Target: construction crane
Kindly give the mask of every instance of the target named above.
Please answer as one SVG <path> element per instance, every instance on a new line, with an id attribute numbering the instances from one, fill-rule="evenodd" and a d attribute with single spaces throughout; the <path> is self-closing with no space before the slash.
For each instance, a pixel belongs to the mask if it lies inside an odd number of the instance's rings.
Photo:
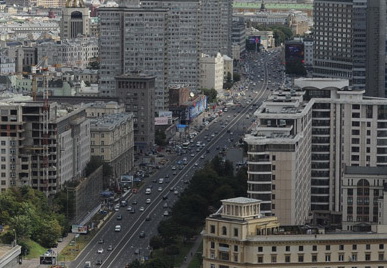
<path id="1" fill-rule="evenodd" d="M 46 56 L 44 57 L 42 57 L 38 63 L 36 65 L 32 66 L 31 65 L 32 84 L 32 90 L 31 94 L 33 98 L 33 101 L 36 101 L 37 89 L 37 76 L 43 76 L 43 80 L 47 80 L 46 79 L 44 72 L 43 75 L 41 72 L 43 72 L 47 71 L 48 69 L 47 68 L 48 64 L 47 63 L 48 57 Z M 43 81 L 43 85 L 44 84 L 48 81 Z M 37 71 L 39 71 L 40 72 L 38 75 Z"/>

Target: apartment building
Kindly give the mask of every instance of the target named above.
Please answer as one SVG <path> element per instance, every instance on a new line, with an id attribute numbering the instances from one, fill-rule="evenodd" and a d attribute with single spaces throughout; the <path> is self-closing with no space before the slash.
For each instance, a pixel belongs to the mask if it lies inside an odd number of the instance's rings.
<path id="1" fill-rule="evenodd" d="M 151 76 L 141 73 L 130 73 L 132 74 L 123 75 L 115 77 L 116 81 L 116 88 L 115 90 L 120 101 L 125 104 L 125 108 L 126 112 L 133 113 L 134 135 L 134 139 L 135 151 L 140 152 L 146 152 L 153 147 L 155 139 L 155 104 L 154 106 L 155 98 L 155 76 Z"/>
<path id="2" fill-rule="evenodd" d="M 369 232 L 326 232 L 322 229 L 309 226 L 280 226 L 276 217 L 263 216 L 260 209 L 261 200 L 238 197 L 236 198 L 222 200 L 222 206 L 217 212 L 207 217 L 204 229 L 202 233 L 203 241 L 203 268 L 226 268 L 233 267 L 237 268 L 252 267 L 272 268 L 283 267 L 306 267 L 311 268 L 315 267 L 334 268 L 387 268 L 387 231 L 386 226 L 379 225 Z"/>
<path id="3" fill-rule="evenodd" d="M 223 56 L 219 53 L 217 53 L 216 56 L 212 56 L 204 54 L 201 54 L 200 61 L 200 88 L 214 89 L 220 93 L 223 89 L 224 71 L 224 60 Z"/>
<path id="4" fill-rule="evenodd" d="M 3 51 L 0 51 L 0 75 L 4 75 L 13 74 L 15 73 L 15 59 L 8 56 L 4 54 L 3 53 L 4 49 Z"/>
<path id="5" fill-rule="evenodd" d="M 313 76 L 318 77 L 333 77 L 350 80 L 350 84 L 355 89 L 365 90 L 365 95 L 376 97 L 385 97 L 385 57 L 386 17 L 386 1 L 378 0 L 344 1 L 338 0 L 331 1 L 317 0 L 314 3 L 314 65 Z"/>
<path id="6" fill-rule="evenodd" d="M 112 168 L 113 180 L 117 179 L 122 175 L 128 173 L 132 168 L 134 164 L 134 141 L 133 118 L 133 114 L 129 113 L 115 113 L 113 114 L 109 114 L 101 115 L 92 119 L 90 123 L 91 145 L 91 155 L 100 157 L 105 162 L 109 164 Z"/>
<path id="7" fill-rule="evenodd" d="M 281 223 L 286 225 L 303 224 L 308 220 L 310 208 L 311 188 L 310 175 L 311 171 L 312 119 L 312 103 L 303 102 L 303 92 L 293 91 L 287 92 L 274 92 L 259 108 L 255 113 L 257 125 L 253 129 L 251 133 L 246 135 L 244 139 L 248 146 L 248 157 L 247 161 L 248 167 L 248 188 L 247 193 L 250 198 L 261 200 L 261 214 L 266 215 L 272 215 L 277 217 Z"/>
<path id="8" fill-rule="evenodd" d="M 1 166 L 0 185 L 2 190 L 14 186 L 27 185 L 44 192 L 48 195 L 56 193 L 66 181 L 78 179 L 83 175 L 83 171 L 90 158 L 90 124 L 86 117 L 84 108 L 75 109 L 59 105 L 55 103 L 46 104 L 45 102 L 32 102 L 30 97 L 18 95 L 3 95 L 0 104 L 2 114 L 0 124 L 2 129 L 0 142 L 1 146 L 0 153 Z"/>
<path id="9" fill-rule="evenodd" d="M 122 103 L 118 103 L 114 101 L 105 102 L 101 101 L 97 101 L 92 103 L 87 104 L 86 111 L 87 117 L 90 118 L 97 118 L 102 117 L 107 115 L 123 113 L 125 112 L 125 105 Z"/>
<path id="10" fill-rule="evenodd" d="M 239 45 L 239 55 L 245 52 L 246 48 L 246 28 L 244 18 L 240 17 L 233 17 L 232 24 L 232 44 Z"/>
<path id="11" fill-rule="evenodd" d="M 123 7 L 103 7 L 98 10 L 100 21 L 100 92 L 101 96 L 109 96 L 113 97 L 117 96 L 116 85 L 114 77 L 136 71 L 140 71 L 150 75 L 156 76 L 155 106 L 157 110 L 166 110 L 168 106 L 168 66 L 173 67 L 167 64 L 167 59 L 171 58 L 170 47 L 166 45 L 175 43 L 168 41 L 175 36 L 167 37 L 167 28 L 170 22 L 168 16 L 167 9 L 159 8 L 143 8 L 138 5 Z M 185 61 L 181 61 L 181 70 L 189 68 L 190 64 Z M 182 46 L 178 55 L 188 53 Z M 187 39 L 181 39 L 188 44 L 194 41 Z"/>

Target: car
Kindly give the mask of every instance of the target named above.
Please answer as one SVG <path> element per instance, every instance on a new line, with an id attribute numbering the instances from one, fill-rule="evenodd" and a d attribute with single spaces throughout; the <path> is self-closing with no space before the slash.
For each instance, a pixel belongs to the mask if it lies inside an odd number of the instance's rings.
<path id="1" fill-rule="evenodd" d="M 203 159 L 206 157 L 203 155 L 202 154 L 200 158 Z"/>
<path id="2" fill-rule="evenodd" d="M 163 208 L 168 208 L 168 203 L 166 202 L 163 204 Z"/>
<path id="3" fill-rule="evenodd" d="M 172 170 L 176 170 L 176 166 L 172 166 Z"/>
<path id="4" fill-rule="evenodd" d="M 121 230 L 121 225 L 116 225 L 115 228 L 115 232 L 120 232 Z"/>
<path id="5" fill-rule="evenodd" d="M 193 165 L 196 167 L 198 167 L 198 163 L 197 162 Z"/>
<path id="6" fill-rule="evenodd" d="M 176 189 L 174 192 L 175 195 L 179 194 L 179 193 Z"/>
<path id="7" fill-rule="evenodd" d="M 111 245 L 109 245 L 107 249 L 107 251 L 112 251 L 113 250 L 113 246 Z"/>
<path id="8" fill-rule="evenodd" d="M 150 204 L 151 203 L 151 199 L 147 198 L 149 199 L 146 199 L 146 204 Z"/>
<path id="9" fill-rule="evenodd" d="M 137 200 L 133 200 L 132 203 L 132 205 L 137 205 L 138 203 L 138 201 Z"/>
<path id="10" fill-rule="evenodd" d="M 165 178 L 169 178 L 169 174 L 167 174 L 166 173 Z"/>
<path id="11" fill-rule="evenodd" d="M 146 235 L 144 231 L 141 231 L 139 235 L 140 238 L 145 238 Z"/>
<path id="12" fill-rule="evenodd" d="M 102 249 L 104 248 L 99 248 L 97 251 L 98 254 L 102 254 L 104 250 Z"/>
<path id="13" fill-rule="evenodd" d="M 172 174 L 175 175 L 178 173 L 175 171 L 174 170 Z"/>
<path id="14" fill-rule="evenodd" d="M 164 211 L 163 216 L 167 217 L 168 215 L 169 217 L 169 213 L 166 209 L 166 211 Z"/>
<path id="15" fill-rule="evenodd" d="M 151 216 L 149 214 L 145 219 L 145 221 L 150 221 L 151 220 Z"/>
<path id="16" fill-rule="evenodd" d="M 103 261 L 100 259 L 96 261 L 96 265 L 102 265 Z"/>
<path id="17" fill-rule="evenodd" d="M 140 253 L 140 250 L 138 249 L 137 248 L 134 252 L 136 255 Z"/>
<path id="18" fill-rule="evenodd" d="M 103 244 L 104 242 L 104 238 L 103 240 L 102 238 L 98 240 L 98 244 Z"/>
<path id="19" fill-rule="evenodd" d="M 169 196 L 165 195 L 161 198 L 164 200 L 168 199 L 168 197 Z"/>
<path id="20" fill-rule="evenodd" d="M 140 207 L 139 211 L 142 212 L 145 210 L 144 207 Z"/>
<path id="21" fill-rule="evenodd" d="M 158 187 L 158 191 L 160 192 L 164 189 L 162 187 Z"/>
<path id="22" fill-rule="evenodd" d="M 128 206 L 127 209 L 127 211 L 131 212 L 133 209 L 133 207 L 132 206 Z"/>
<path id="23" fill-rule="evenodd" d="M 118 205 L 115 205 L 114 209 L 117 213 L 118 212 L 120 208 L 120 204 L 116 204 Z"/>
<path id="24" fill-rule="evenodd" d="M 163 184 L 164 180 L 164 178 L 159 178 L 158 182 L 159 184 Z"/>
<path id="25" fill-rule="evenodd" d="M 192 152 L 190 156 L 193 157 L 196 155 L 193 153 Z"/>
<path id="26" fill-rule="evenodd" d="M 118 220 L 122 220 L 122 215 L 120 214 L 118 215 L 117 215 L 116 219 Z"/>
<path id="27" fill-rule="evenodd" d="M 174 191 L 175 189 L 176 188 L 172 187 L 171 186 L 170 191 Z"/>
<path id="28" fill-rule="evenodd" d="M 122 200 L 120 203 L 121 207 L 124 207 L 128 205 L 128 204 L 127 200 Z"/>

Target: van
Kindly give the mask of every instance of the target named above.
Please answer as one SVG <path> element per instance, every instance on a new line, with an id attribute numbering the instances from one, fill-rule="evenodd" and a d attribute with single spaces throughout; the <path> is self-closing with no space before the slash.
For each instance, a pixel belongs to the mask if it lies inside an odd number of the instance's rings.
<path id="1" fill-rule="evenodd" d="M 146 188 L 145 193 L 147 195 L 151 194 L 151 188 Z"/>

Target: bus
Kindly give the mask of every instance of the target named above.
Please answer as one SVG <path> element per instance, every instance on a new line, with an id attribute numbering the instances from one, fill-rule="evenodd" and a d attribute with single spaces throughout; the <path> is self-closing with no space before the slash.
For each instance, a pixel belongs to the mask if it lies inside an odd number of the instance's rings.
<path id="1" fill-rule="evenodd" d="M 190 144 L 190 143 L 188 140 L 186 143 L 185 141 L 182 145 L 183 150 L 184 149 L 188 149 L 188 148 Z"/>

